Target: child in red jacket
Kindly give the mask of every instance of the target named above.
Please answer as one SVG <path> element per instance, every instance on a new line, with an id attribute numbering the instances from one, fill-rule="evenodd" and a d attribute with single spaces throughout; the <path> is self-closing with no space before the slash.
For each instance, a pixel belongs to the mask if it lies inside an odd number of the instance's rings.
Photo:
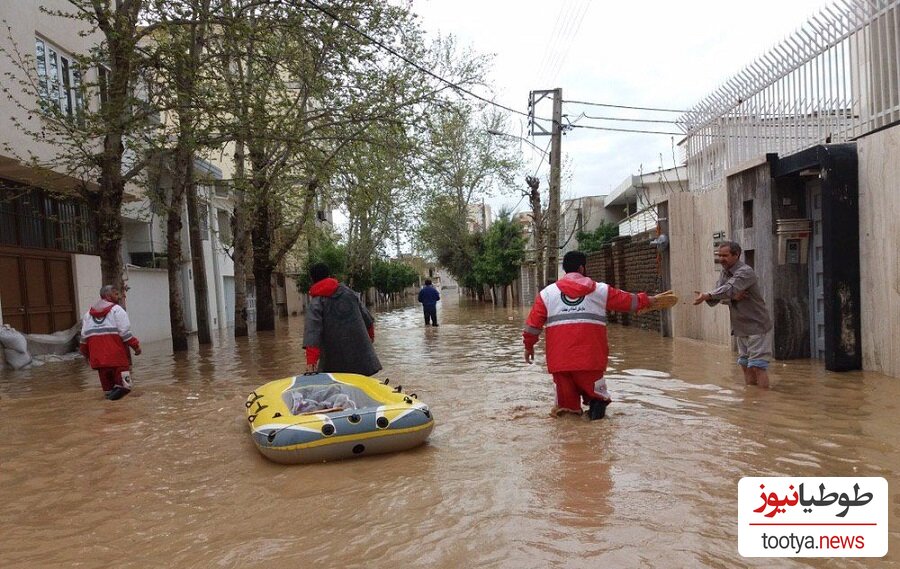
<path id="1" fill-rule="evenodd" d="M 104 285 L 100 291 L 100 298 L 83 317 L 80 345 L 80 351 L 89 361 L 92 368 L 97 370 L 106 398 L 110 400 L 117 400 L 128 394 L 132 387 L 130 376 L 131 360 L 129 348 L 137 355 L 141 354 L 139 340 L 131 333 L 129 319 L 126 312 L 119 304 L 120 297 L 118 289 L 112 285 Z"/>

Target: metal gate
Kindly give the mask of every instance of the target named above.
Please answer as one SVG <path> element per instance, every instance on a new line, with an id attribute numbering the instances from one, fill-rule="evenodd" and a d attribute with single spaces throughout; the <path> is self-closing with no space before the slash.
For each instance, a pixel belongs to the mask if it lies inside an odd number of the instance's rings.
<path id="1" fill-rule="evenodd" d="M 810 354 L 813 359 L 824 359 L 825 349 L 825 342 L 823 262 L 822 219 L 822 202 L 821 183 L 817 180 L 807 184 L 807 215 L 812 220 L 813 234 L 810 248 L 809 277 L 810 335 Z"/>

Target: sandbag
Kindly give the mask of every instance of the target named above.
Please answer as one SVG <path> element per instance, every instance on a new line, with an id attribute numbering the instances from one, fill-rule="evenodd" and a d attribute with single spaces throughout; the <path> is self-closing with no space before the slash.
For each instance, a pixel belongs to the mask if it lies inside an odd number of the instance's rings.
<path id="1" fill-rule="evenodd" d="M 8 325 L 4 325 L 0 330 L 0 344 L 3 348 L 4 360 L 14 369 L 19 370 L 27 366 L 32 363 L 32 358 L 27 349 L 27 341 L 24 335 Z"/>

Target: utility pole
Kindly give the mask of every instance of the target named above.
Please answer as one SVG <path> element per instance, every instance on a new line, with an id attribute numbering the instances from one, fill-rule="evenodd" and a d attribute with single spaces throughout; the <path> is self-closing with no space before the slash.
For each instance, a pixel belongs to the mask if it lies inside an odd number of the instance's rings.
<path id="1" fill-rule="evenodd" d="M 559 257 L 559 240 L 561 177 L 562 93 L 561 87 L 552 90 L 532 91 L 529 98 L 529 118 L 532 136 L 551 136 L 549 197 L 546 215 L 547 227 L 546 235 L 547 251 L 546 279 L 555 281 L 558 277 Z M 552 125 L 549 131 L 537 122 L 539 118 L 535 119 L 535 107 L 537 103 L 548 96 L 553 99 L 552 118 Z M 537 283 L 542 287 L 546 283 Z"/>

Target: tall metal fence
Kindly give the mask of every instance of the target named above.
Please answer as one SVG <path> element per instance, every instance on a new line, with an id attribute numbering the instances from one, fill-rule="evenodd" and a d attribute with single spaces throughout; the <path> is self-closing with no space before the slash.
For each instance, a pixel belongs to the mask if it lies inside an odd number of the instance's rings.
<path id="1" fill-rule="evenodd" d="M 838 0 L 824 7 L 795 32 L 735 75 L 680 117 L 678 121 L 687 136 L 682 143 L 692 191 L 707 191 L 720 186 L 727 169 L 771 152 L 789 154 L 819 144 L 851 141 L 867 133 L 900 121 L 900 0 Z"/>

